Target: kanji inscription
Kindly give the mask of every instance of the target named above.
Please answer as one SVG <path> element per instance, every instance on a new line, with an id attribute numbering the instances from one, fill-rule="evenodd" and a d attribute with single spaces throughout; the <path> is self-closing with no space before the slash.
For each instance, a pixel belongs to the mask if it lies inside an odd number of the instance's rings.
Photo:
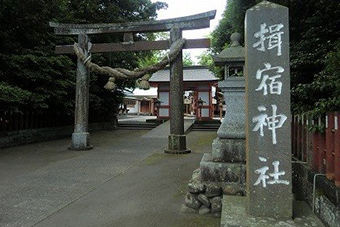
<path id="1" fill-rule="evenodd" d="M 292 217 L 291 163 L 290 90 L 289 44 L 288 8 L 265 1 L 247 10 L 245 23 L 246 71 L 246 116 L 247 121 L 246 126 L 247 168 L 248 176 L 247 180 L 248 202 L 248 212 L 252 215 L 257 216 L 280 217 Z M 285 198 L 284 203 L 281 198 Z"/>

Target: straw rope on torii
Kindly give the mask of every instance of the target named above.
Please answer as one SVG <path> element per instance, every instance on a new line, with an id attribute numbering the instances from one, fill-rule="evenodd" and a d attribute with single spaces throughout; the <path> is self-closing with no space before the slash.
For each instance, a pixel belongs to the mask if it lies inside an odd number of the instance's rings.
<path id="1" fill-rule="evenodd" d="M 77 56 L 84 64 L 86 68 L 93 72 L 109 76 L 109 79 L 104 88 L 108 90 L 112 90 L 115 89 L 115 83 L 114 83 L 116 79 L 141 79 L 136 81 L 139 88 L 147 90 L 150 86 L 148 81 L 149 77 L 148 74 L 152 74 L 161 69 L 165 68 L 168 64 L 174 60 L 182 49 L 185 43 L 185 39 L 179 39 L 171 45 L 170 49 L 170 53 L 166 56 L 159 62 L 153 65 L 131 71 L 126 69 L 120 68 L 113 68 L 106 66 L 100 66 L 96 64 L 91 62 L 91 54 L 86 59 L 83 49 L 77 44 L 79 43 L 74 43 L 74 51 Z"/>

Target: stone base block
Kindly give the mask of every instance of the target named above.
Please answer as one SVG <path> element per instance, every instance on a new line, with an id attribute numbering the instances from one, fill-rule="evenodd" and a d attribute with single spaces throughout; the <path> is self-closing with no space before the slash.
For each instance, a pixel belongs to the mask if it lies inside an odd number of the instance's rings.
<path id="1" fill-rule="evenodd" d="M 170 134 L 168 138 L 168 147 L 169 148 L 165 149 L 165 153 L 174 154 L 186 154 L 191 152 L 191 150 L 186 147 L 186 136 L 184 135 L 180 135 Z"/>
<path id="2" fill-rule="evenodd" d="M 245 146 L 245 139 L 227 139 L 215 138 L 212 144 L 212 151 L 213 161 L 218 162 L 245 162 L 246 157 Z"/>
<path id="3" fill-rule="evenodd" d="M 213 182 L 220 182 L 229 183 L 231 182 L 243 184 L 245 183 L 246 167 L 244 163 L 229 163 L 215 162 L 214 163 L 213 158 L 211 153 L 205 153 L 200 163 L 200 166 L 202 181 Z"/>
<path id="4" fill-rule="evenodd" d="M 322 223 L 310 209 L 307 204 L 301 201 L 294 201 L 293 211 L 294 215 L 294 218 L 276 219 L 269 217 L 258 217 L 252 216 L 247 214 L 246 205 L 247 201 L 247 197 L 239 196 L 223 196 L 222 203 L 222 208 L 221 227 L 233 227 L 237 226 L 248 227 L 262 227 L 285 226 L 320 226 L 320 227 L 324 226 Z"/>
<path id="5" fill-rule="evenodd" d="M 87 132 L 83 133 L 74 133 L 72 134 L 72 138 L 71 147 L 70 145 L 69 150 L 89 150 L 93 148 L 91 144 L 90 146 L 90 142 L 89 138 L 90 134 Z"/>

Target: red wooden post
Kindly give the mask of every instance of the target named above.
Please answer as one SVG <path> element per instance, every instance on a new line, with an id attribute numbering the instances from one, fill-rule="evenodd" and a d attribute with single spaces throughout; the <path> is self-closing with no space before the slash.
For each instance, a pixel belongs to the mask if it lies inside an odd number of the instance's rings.
<path id="1" fill-rule="evenodd" d="M 330 180 L 332 180 L 334 177 L 334 158 L 333 154 L 334 148 L 334 131 L 333 133 L 334 127 L 334 115 L 332 112 L 328 112 L 326 116 L 326 177 Z"/>
<path id="2" fill-rule="evenodd" d="M 319 167 L 319 162 L 320 164 L 319 157 L 319 133 L 315 132 L 312 135 L 312 142 L 313 158 L 313 163 L 312 167 L 313 171 L 318 171 Z"/>
<path id="3" fill-rule="evenodd" d="M 321 173 L 325 173 L 325 168 L 324 166 L 326 161 L 325 158 L 325 133 L 318 132 L 317 135 L 318 133 L 318 172 Z M 318 122 L 319 128 L 321 125 L 321 117 L 319 117 Z"/>
<path id="4" fill-rule="evenodd" d="M 319 173 L 325 173 L 326 166 L 325 168 L 326 161 L 325 142 L 325 133 L 318 132 L 319 140 L 319 161 L 318 165 L 319 169 Z"/>
<path id="5" fill-rule="evenodd" d="M 312 141 L 313 141 L 312 137 L 312 133 L 309 129 L 309 125 L 312 124 L 312 120 L 310 116 L 308 116 L 307 119 L 306 124 L 307 124 L 306 128 L 307 126 L 307 163 L 310 168 L 312 168 L 313 164 L 312 161 L 313 163 L 313 146 Z"/>
<path id="6" fill-rule="evenodd" d="M 334 115 L 334 151 L 335 155 L 334 166 L 335 166 L 334 170 L 335 174 L 334 177 L 335 185 L 338 187 L 340 187 L 340 132 L 339 128 L 340 112 L 335 112 Z"/>
<path id="7" fill-rule="evenodd" d="M 317 132 L 313 132 L 312 135 L 312 167 L 313 171 L 318 172 L 320 160 L 319 162 L 319 133 Z M 312 120 L 311 123 L 313 126 L 314 128 L 316 124 L 314 120 Z"/>
<path id="8" fill-rule="evenodd" d="M 302 116 L 302 134 L 301 132 L 302 137 L 301 152 L 301 161 L 307 161 L 307 129 L 306 116 L 304 113 Z"/>

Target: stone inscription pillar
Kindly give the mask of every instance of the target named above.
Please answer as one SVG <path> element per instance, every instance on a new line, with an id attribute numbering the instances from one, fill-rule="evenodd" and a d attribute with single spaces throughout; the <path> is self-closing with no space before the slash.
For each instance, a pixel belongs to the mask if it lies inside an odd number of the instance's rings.
<path id="1" fill-rule="evenodd" d="M 289 37 L 288 8 L 264 1 L 246 11 L 245 28 L 245 42 L 246 54 L 245 59 L 246 67 L 246 139 L 247 161 L 247 178 L 248 214 L 255 216 L 260 216 L 276 218 L 292 218 L 291 140 L 290 87 L 289 50 Z"/>
<path id="2" fill-rule="evenodd" d="M 183 99 L 183 69 L 182 50 L 180 52 L 174 61 L 170 65 L 170 134 L 168 138 L 168 147 L 165 151 L 165 153 L 179 154 L 186 153 L 190 153 L 190 151 L 186 146 L 186 137 L 184 134 L 184 116 L 183 112 L 184 108 Z M 179 28 L 172 28 L 170 31 L 170 38 L 171 44 L 182 38 L 182 30 Z"/>
<path id="3" fill-rule="evenodd" d="M 76 91 L 75 116 L 74 132 L 72 135 L 72 140 L 71 145 L 69 149 L 74 150 L 83 150 L 92 149 L 92 146 L 90 144 L 89 137 L 90 135 L 88 131 L 88 122 L 89 100 L 89 73 L 82 61 L 78 59 L 77 64 Z M 78 43 L 85 53 L 85 57 L 89 57 L 89 47 L 90 43 L 87 34 L 78 34 Z"/>

